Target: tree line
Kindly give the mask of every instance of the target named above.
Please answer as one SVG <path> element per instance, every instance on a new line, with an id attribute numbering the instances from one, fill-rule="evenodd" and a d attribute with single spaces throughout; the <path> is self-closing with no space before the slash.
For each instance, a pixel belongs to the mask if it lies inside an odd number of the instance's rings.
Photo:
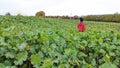
<path id="1" fill-rule="evenodd" d="M 111 14 L 97 15 L 89 15 L 83 16 L 86 21 L 96 21 L 109 22 L 115 22 L 120 23 L 120 14 L 118 13 L 114 13 L 116 14 Z M 36 15 L 37 17 L 41 17 L 50 18 L 58 18 L 71 19 L 79 19 L 81 17 L 76 15 L 71 17 L 72 16 L 45 16 L 45 12 L 43 11 L 39 11 L 41 12 L 37 12 Z M 37 14 L 38 14 L 39 15 L 37 15 Z"/>
<path id="2" fill-rule="evenodd" d="M 108 14 L 104 15 L 92 15 L 84 16 L 84 19 L 90 21 L 97 21 L 110 22 L 115 22 L 120 23 L 120 14 Z"/>
<path id="3" fill-rule="evenodd" d="M 111 14 L 97 15 L 89 15 L 83 16 L 84 18 L 84 20 L 89 21 L 96 21 L 109 22 L 115 22 L 120 23 L 120 14 L 118 13 L 114 13 L 116 14 Z M 35 15 L 36 17 L 45 18 L 57 18 L 70 19 L 78 19 L 81 17 L 77 15 L 74 16 L 70 16 L 66 15 L 67 16 L 63 15 L 65 16 L 46 16 L 44 11 L 38 11 L 38 13 L 37 11 Z M 12 15 L 8 12 L 4 15 L 9 16 L 10 16 Z M 16 15 L 18 16 L 23 16 L 23 15 L 19 13 L 19 14 Z"/>

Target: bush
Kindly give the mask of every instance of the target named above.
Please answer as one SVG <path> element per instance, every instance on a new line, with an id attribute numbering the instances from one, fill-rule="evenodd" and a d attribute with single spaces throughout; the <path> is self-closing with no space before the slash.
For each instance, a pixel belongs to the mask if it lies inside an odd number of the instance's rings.
<path id="1" fill-rule="evenodd" d="M 11 16 L 10 12 L 8 12 L 4 15 L 7 16 Z"/>
<path id="2" fill-rule="evenodd" d="M 45 12 L 44 11 L 40 11 L 36 13 L 35 16 L 37 17 L 44 18 L 45 16 Z"/>

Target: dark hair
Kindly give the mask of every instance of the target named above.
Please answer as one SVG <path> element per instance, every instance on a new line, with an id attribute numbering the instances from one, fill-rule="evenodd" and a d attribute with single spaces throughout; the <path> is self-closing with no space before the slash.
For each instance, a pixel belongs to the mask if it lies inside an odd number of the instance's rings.
<path id="1" fill-rule="evenodd" d="M 80 20 L 82 23 L 84 19 L 81 17 L 80 16 Z"/>

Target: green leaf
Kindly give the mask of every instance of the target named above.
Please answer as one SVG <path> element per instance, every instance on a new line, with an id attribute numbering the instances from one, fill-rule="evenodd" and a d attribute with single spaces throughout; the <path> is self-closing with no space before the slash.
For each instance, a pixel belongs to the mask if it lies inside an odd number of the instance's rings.
<path id="1" fill-rule="evenodd" d="M 7 60 L 5 62 L 4 60 L 4 65 L 7 66 L 11 66 L 11 63 L 13 63 Z"/>
<path id="2" fill-rule="evenodd" d="M 5 68 L 5 65 L 2 63 L 0 63 L 0 67 L 3 68 Z"/>
<path id="3" fill-rule="evenodd" d="M 28 44 L 24 42 L 25 43 L 21 43 L 23 44 L 19 45 L 18 49 L 19 47 L 20 51 L 24 50 L 25 48 Z"/>
<path id="4" fill-rule="evenodd" d="M 56 44 L 52 44 L 50 46 L 52 49 L 56 49 L 57 48 Z"/>
<path id="5" fill-rule="evenodd" d="M 83 57 L 87 57 L 87 55 L 85 53 L 81 52 L 80 52 L 77 54 L 79 58 Z"/>
<path id="6" fill-rule="evenodd" d="M 8 52 L 5 54 L 6 58 L 14 58 L 15 56 L 15 52 Z"/>
<path id="7" fill-rule="evenodd" d="M 18 68 L 15 66 L 7 66 L 4 68 Z"/>
<path id="8" fill-rule="evenodd" d="M 103 39 L 101 38 L 99 38 L 98 41 L 99 43 L 103 43 Z"/>
<path id="9" fill-rule="evenodd" d="M 4 46 L 8 44 L 5 42 L 5 38 L 4 37 L 0 37 L 0 46 Z"/>
<path id="10" fill-rule="evenodd" d="M 112 56 L 116 56 L 114 52 L 109 52 L 109 55 Z"/>
<path id="11" fill-rule="evenodd" d="M 62 60 L 59 62 L 64 63 L 68 62 L 68 56 L 66 55 L 61 55 L 63 56 L 59 56 L 59 60 Z"/>
<path id="12" fill-rule="evenodd" d="M 104 61 L 109 63 L 110 61 L 110 57 L 107 53 L 103 58 Z"/>
<path id="13" fill-rule="evenodd" d="M 94 58 L 91 63 L 92 63 L 93 66 L 97 65 L 96 64 L 96 62 Z"/>
<path id="14" fill-rule="evenodd" d="M 8 49 L 4 47 L 0 47 L 0 54 L 3 55 L 4 55 L 4 52 L 5 54 L 8 50 Z"/>
<path id="15" fill-rule="evenodd" d="M 51 60 L 52 59 L 46 59 L 44 62 L 43 66 L 39 67 L 42 68 L 51 68 L 53 64 Z"/>
<path id="16" fill-rule="evenodd" d="M 30 46 L 30 52 L 32 53 L 36 53 L 35 48 L 35 46 Z"/>
<path id="17" fill-rule="evenodd" d="M 65 49 L 65 53 L 68 57 L 71 53 L 72 49 L 68 48 L 70 49 Z"/>
<path id="18" fill-rule="evenodd" d="M 90 64 L 87 64 L 87 66 L 88 68 L 92 68 L 94 67 Z"/>
<path id="19" fill-rule="evenodd" d="M 111 63 L 106 63 L 102 64 L 99 68 L 117 68 L 117 66 Z"/>
<path id="20" fill-rule="evenodd" d="M 57 67 L 60 68 L 65 68 L 65 64 L 61 64 Z"/>
<path id="21" fill-rule="evenodd" d="M 99 52 L 103 54 L 105 54 L 106 53 L 104 49 L 100 49 L 100 51 Z"/>
<path id="22" fill-rule="evenodd" d="M 25 52 L 20 52 L 16 55 L 15 59 L 16 59 L 14 63 L 16 64 L 14 65 L 21 65 L 23 62 L 24 61 L 27 59 L 28 54 L 25 50 Z"/>
<path id="23" fill-rule="evenodd" d="M 31 60 L 30 60 L 33 65 L 36 65 L 40 63 L 41 61 L 41 57 L 37 54 L 33 55 L 35 54 L 31 55 L 30 59 L 31 57 Z"/>
<path id="24" fill-rule="evenodd" d="M 117 35 L 117 39 L 120 39 L 120 33 L 118 34 Z"/>

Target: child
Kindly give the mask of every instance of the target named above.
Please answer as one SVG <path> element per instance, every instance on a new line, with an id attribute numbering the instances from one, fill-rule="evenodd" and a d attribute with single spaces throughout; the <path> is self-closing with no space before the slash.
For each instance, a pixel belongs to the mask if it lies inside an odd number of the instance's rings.
<path id="1" fill-rule="evenodd" d="M 81 16 L 80 18 L 80 21 L 77 26 L 78 27 L 78 31 L 81 32 L 85 31 L 86 29 L 86 27 L 83 21 L 84 20 Z"/>

